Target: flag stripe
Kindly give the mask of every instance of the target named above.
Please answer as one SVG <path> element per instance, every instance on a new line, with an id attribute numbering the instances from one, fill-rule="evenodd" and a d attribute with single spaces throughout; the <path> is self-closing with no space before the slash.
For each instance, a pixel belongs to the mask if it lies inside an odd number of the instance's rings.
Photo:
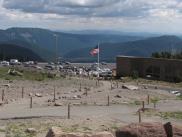
<path id="1" fill-rule="evenodd" d="M 95 48 L 90 51 L 90 54 L 93 56 L 97 55 L 99 53 L 99 49 L 97 45 Z"/>

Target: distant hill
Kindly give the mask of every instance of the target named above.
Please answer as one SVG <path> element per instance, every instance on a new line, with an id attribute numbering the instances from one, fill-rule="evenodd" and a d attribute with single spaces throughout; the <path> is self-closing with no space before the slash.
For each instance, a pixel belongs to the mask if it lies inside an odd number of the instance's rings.
<path id="1" fill-rule="evenodd" d="M 0 60 L 19 59 L 17 60 L 24 61 L 43 61 L 43 59 L 39 56 L 29 49 L 26 49 L 26 48 L 11 44 L 0 44 Z"/>
<path id="2" fill-rule="evenodd" d="M 109 43 L 104 43 L 100 45 L 100 56 L 101 60 L 105 61 L 109 61 L 111 62 L 115 61 L 115 57 L 118 55 L 133 56 L 148 57 L 152 55 L 152 53 L 157 52 L 165 51 L 169 51 L 169 52 L 173 50 L 180 51 L 182 50 L 182 41 L 179 37 L 173 36 L 160 36 L 162 37 L 158 37 L 148 38 L 144 40 L 140 40 L 131 42 L 121 43 L 117 43 L 113 44 Z M 91 48 L 81 48 L 83 49 L 78 49 L 70 52 L 65 55 L 65 58 L 67 58 L 73 61 L 77 62 L 89 60 L 90 61 L 97 61 L 96 58 L 92 57 L 89 54 L 89 50 L 90 52 Z"/>
<path id="3" fill-rule="evenodd" d="M 71 51 L 83 48 L 89 48 L 95 46 L 98 42 L 111 43 L 125 42 L 138 40 L 144 38 L 137 36 L 125 36 L 109 34 L 72 34 L 68 33 L 56 32 L 50 30 L 35 28 L 9 28 L 11 29 L 4 30 L 0 30 L 0 43 L 15 44 L 30 49 L 40 56 L 44 59 L 49 61 L 55 59 L 55 57 L 56 51 L 59 57 L 60 56 L 64 56 Z M 56 40 L 55 33 L 58 37 L 58 42 L 57 40 L 58 46 L 57 51 L 56 50 Z"/>
<path id="4" fill-rule="evenodd" d="M 101 54 L 100 52 L 101 60 L 109 62 L 114 62 L 117 55 L 136 56 L 149 57 L 155 52 L 167 51 L 171 51 L 173 49 L 177 51 L 181 51 L 182 45 L 182 41 L 179 37 L 173 36 L 164 36 L 148 38 L 148 37 L 141 35 L 144 37 L 138 36 L 140 35 L 135 36 L 131 34 L 123 35 L 127 33 L 120 34 L 116 32 L 107 32 L 87 31 L 80 34 L 57 32 L 45 29 L 35 28 L 12 28 L 5 30 L 0 30 L 0 44 L 14 45 L 31 50 L 35 54 L 39 56 L 44 60 L 51 61 L 55 60 L 56 52 L 60 56 L 71 61 L 78 62 L 91 62 L 89 61 L 95 62 L 97 59 L 89 55 L 89 51 L 94 47 L 100 42 Z M 56 48 L 56 40 L 55 33 L 57 36 L 57 51 Z"/>

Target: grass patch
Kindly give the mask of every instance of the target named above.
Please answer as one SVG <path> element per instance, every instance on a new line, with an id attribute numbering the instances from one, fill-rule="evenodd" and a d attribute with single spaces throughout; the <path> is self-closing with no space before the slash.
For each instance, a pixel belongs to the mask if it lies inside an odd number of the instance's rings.
<path id="1" fill-rule="evenodd" d="M 177 95 L 177 100 L 182 100 L 182 95 L 178 96 Z"/>
<path id="2" fill-rule="evenodd" d="M 29 133 L 25 132 L 25 131 L 27 127 L 23 126 L 25 125 L 15 124 L 9 124 L 6 129 L 6 137 L 35 137 L 36 135 L 36 133 Z"/>
<path id="3" fill-rule="evenodd" d="M 86 127 L 82 127 L 83 129 L 83 131 L 91 131 L 92 129 L 91 128 L 84 126 Z"/>
<path id="4" fill-rule="evenodd" d="M 79 126 L 80 125 L 76 124 L 74 125 L 73 125 L 69 127 L 62 127 L 62 130 L 67 133 L 73 132 L 77 132 L 79 128 Z"/>
<path id="5" fill-rule="evenodd" d="M 0 78 L 6 80 L 24 80 L 39 81 L 49 80 L 56 79 L 56 75 L 54 74 L 45 72 L 25 69 L 15 68 L 15 70 L 22 73 L 23 75 L 24 76 L 12 75 L 8 74 L 8 70 L 13 68 L 7 67 L 0 67 Z"/>
<path id="6" fill-rule="evenodd" d="M 178 112 L 161 112 L 159 113 L 160 117 L 164 118 L 162 119 L 167 119 L 171 118 L 175 119 L 182 120 L 182 112 L 180 111 Z"/>
<path id="7" fill-rule="evenodd" d="M 117 125 L 113 123 L 110 127 L 111 130 L 115 131 L 119 129 L 119 125 L 118 127 Z"/>
<path id="8" fill-rule="evenodd" d="M 4 129 L 0 129 L 0 132 L 6 132 L 6 130 Z"/>
<path id="9" fill-rule="evenodd" d="M 134 105 L 138 106 L 142 104 L 142 102 L 137 100 L 133 101 L 135 102 L 130 102 L 130 105 Z"/>

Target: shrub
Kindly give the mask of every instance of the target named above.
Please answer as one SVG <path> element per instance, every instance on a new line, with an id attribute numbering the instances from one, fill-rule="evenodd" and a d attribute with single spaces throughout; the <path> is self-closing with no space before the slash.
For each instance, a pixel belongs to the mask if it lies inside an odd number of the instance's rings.
<path id="1" fill-rule="evenodd" d="M 132 73 L 132 78 L 134 79 L 138 79 L 139 77 L 138 71 L 134 70 Z"/>

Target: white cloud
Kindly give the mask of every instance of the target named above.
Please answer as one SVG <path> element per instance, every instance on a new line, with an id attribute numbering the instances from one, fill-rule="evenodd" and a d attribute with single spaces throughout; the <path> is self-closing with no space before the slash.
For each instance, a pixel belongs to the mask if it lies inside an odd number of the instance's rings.
<path id="1" fill-rule="evenodd" d="M 182 23 L 182 0 L 0 0 L 0 27 L 3 28 L 14 26 L 20 26 L 41 27 L 55 29 L 111 29 L 135 31 L 163 31 L 170 30 L 170 32 L 177 32 L 182 31 L 181 26 L 178 24 Z"/>

